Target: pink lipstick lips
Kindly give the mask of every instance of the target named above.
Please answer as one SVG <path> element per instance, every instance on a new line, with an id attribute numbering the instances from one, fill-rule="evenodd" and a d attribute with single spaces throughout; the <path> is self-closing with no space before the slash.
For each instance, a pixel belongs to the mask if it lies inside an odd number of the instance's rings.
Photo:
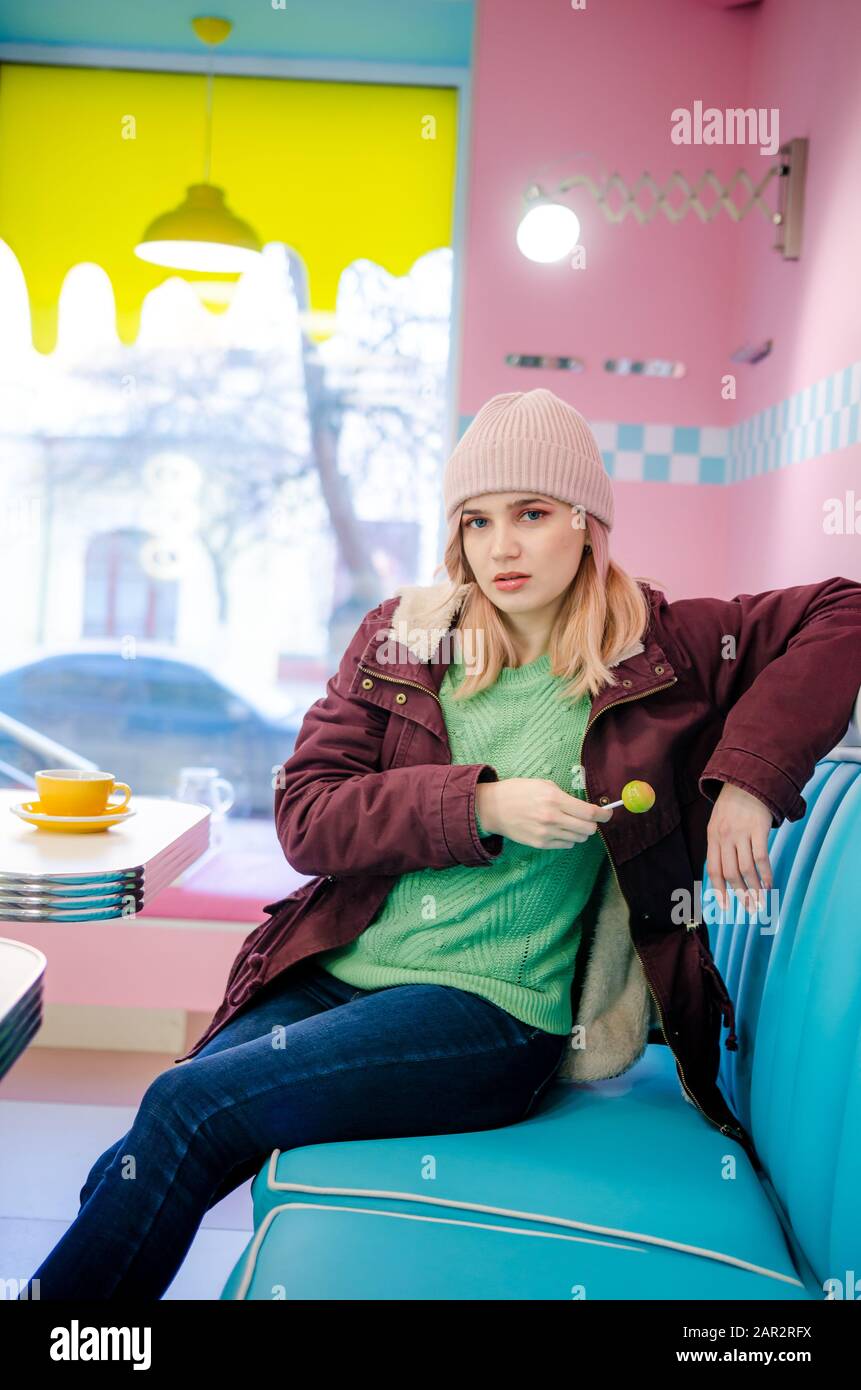
<path id="1" fill-rule="evenodd" d="M 497 588 L 506 591 L 514 591 L 520 588 L 527 582 L 531 576 L 516 572 L 502 572 L 494 578 L 494 583 Z"/>

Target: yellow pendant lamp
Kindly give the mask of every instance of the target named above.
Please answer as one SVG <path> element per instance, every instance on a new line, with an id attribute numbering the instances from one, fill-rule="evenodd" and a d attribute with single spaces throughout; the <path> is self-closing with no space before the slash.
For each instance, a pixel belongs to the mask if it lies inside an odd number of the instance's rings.
<path id="1" fill-rule="evenodd" d="M 179 206 L 156 217 L 147 228 L 141 241 L 133 250 L 140 259 L 159 266 L 193 272 L 238 274 L 249 268 L 261 253 L 261 242 L 252 227 L 230 211 L 225 202 L 224 190 L 209 182 L 211 159 L 213 73 L 211 67 L 207 77 L 206 138 L 203 182 L 190 185 L 184 200 Z M 192 20 L 193 29 L 201 41 L 211 46 L 221 43 L 232 31 L 232 23 L 228 20 L 212 17 L 199 17 Z"/>

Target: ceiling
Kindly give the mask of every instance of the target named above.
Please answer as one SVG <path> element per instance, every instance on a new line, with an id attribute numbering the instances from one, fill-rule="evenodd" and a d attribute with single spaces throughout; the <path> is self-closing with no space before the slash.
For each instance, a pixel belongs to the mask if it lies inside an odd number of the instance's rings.
<path id="1" fill-rule="evenodd" d="M 133 50 L 200 56 L 205 51 L 191 29 L 191 18 L 210 13 L 233 21 L 232 36 L 216 50 L 220 56 L 290 59 L 323 59 L 470 67 L 474 0 L 282 0 L 284 8 L 277 8 L 278 0 L 217 0 L 210 8 L 204 0 L 89 0 L 55 0 L 39 5 L 30 0 L 0 0 L 0 45 L 25 44 Z"/>

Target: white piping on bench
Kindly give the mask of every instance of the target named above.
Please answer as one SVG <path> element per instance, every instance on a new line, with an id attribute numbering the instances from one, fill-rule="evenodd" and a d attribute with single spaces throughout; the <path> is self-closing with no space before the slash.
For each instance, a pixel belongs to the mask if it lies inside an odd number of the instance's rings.
<path id="1" fill-rule="evenodd" d="M 804 1289 L 804 1283 L 799 1279 L 722 1252 L 636 1231 L 629 1231 L 561 1217 L 408 1192 L 323 1186 L 278 1181 L 275 1175 L 281 1150 L 275 1149 L 271 1152 L 267 1175 L 267 1188 L 271 1191 L 289 1191 L 329 1195 L 382 1198 L 474 1211 L 587 1231 L 628 1241 L 637 1241 L 672 1249 L 729 1264 Z M 253 1239 L 248 1255 L 255 1257 L 270 1218 L 278 1212 L 294 1206 L 320 1206 L 328 1210 L 356 1210 L 375 1215 L 399 1216 L 403 1219 L 444 1221 L 448 1224 L 473 1225 L 480 1223 L 458 1221 L 454 1219 L 422 1217 L 409 1213 L 393 1213 L 361 1208 L 333 1207 L 324 1204 L 290 1203 L 270 1210 Z M 242 1298 L 252 1277 L 253 1259 L 250 1260 L 236 1296 Z M 540 1232 L 522 1232 L 510 1227 L 490 1227 L 518 1234 L 537 1235 L 551 1234 Z M 614 1244 L 610 1241 L 589 1243 Z M 577 1237 L 562 1237 L 566 1239 L 585 1239 Z"/>
<path id="2" fill-rule="evenodd" d="M 248 1263 L 235 1296 L 236 1301 L 243 1299 L 253 1276 L 255 1261 L 266 1230 L 275 1217 L 282 1212 L 304 1210 L 318 1210 L 330 1213 L 353 1212 L 404 1220 L 420 1221 L 498 1231 L 521 1236 L 528 1236 L 605 1246 L 623 1253 L 647 1253 L 643 1248 L 585 1237 L 564 1235 L 551 1232 L 527 1231 L 509 1226 L 439 1217 L 420 1216 L 412 1213 L 381 1211 L 377 1209 L 318 1203 L 290 1202 L 271 1209 L 267 1213 L 248 1250 Z"/>

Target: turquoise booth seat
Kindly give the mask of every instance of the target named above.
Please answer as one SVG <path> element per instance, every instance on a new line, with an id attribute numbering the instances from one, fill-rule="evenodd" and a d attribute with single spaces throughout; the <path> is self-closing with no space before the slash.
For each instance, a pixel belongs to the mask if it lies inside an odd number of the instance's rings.
<path id="1" fill-rule="evenodd" d="M 622 1076 L 598 1083 L 550 1083 L 526 1119 L 512 1126 L 474 1132 L 319 1144 L 271 1154 L 252 1185 L 254 1232 L 222 1291 L 221 1299 L 685 1299 L 796 1300 L 855 1297 L 853 1270 L 861 1274 L 861 756 L 850 725 L 848 739 L 818 763 L 805 791 L 806 817 L 771 832 L 768 845 L 775 886 L 764 912 L 746 918 L 735 899 L 724 912 L 713 906 L 703 867 L 703 913 L 717 964 L 735 1004 L 738 1052 L 721 1047 L 721 1089 L 754 1139 L 763 1167 L 758 1172 L 741 1147 L 709 1124 L 683 1095 L 672 1055 L 663 1043 L 650 1043 L 643 1057 Z"/>

